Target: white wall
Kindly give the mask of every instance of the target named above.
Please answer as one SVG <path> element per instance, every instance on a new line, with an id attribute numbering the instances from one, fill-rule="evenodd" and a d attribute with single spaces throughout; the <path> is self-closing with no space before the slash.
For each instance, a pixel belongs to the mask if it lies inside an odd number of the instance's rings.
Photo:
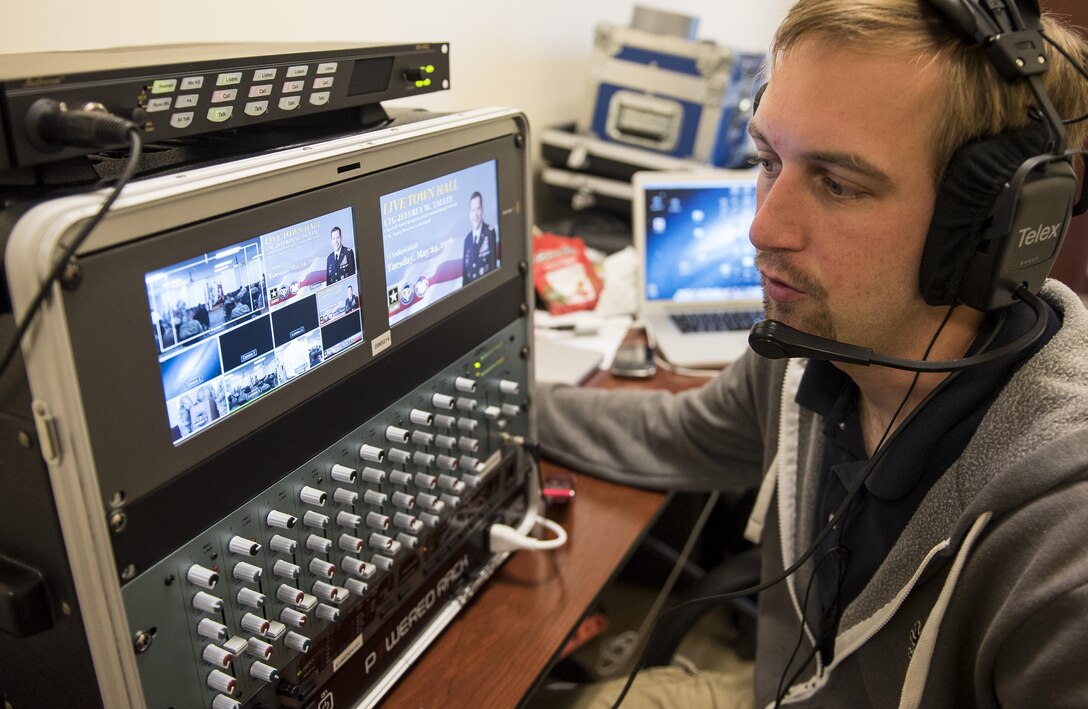
<path id="1" fill-rule="evenodd" d="M 743 50 L 762 51 L 793 0 L 547 0 L 528 2 L 516 0 L 388 0 L 379 3 L 374 0 L 182 0 L 178 2 L 118 0 L 102 5 L 76 0 L 1 0 L 5 5 L 5 21 L 0 26 L 0 54 L 202 42 L 291 42 L 336 41 L 368 43 L 449 42 L 451 49 L 451 90 L 391 104 L 420 107 L 442 112 L 497 105 L 518 107 L 528 115 L 533 133 L 533 157 L 539 156 L 539 133 L 542 128 L 572 121 L 586 121 L 592 96 L 588 78 L 595 26 L 601 22 L 629 26 L 635 4 L 699 18 L 698 37 Z M 540 218 L 551 209 L 538 188 L 536 205 Z"/>
<path id="2" fill-rule="evenodd" d="M 572 120 L 586 110 L 586 77 L 592 49 L 593 27 L 599 22 L 629 25 L 634 0 L 546 0 L 535 2 L 512 0 L 385 0 L 313 0 L 306 2 L 279 0 L 183 0 L 179 2 L 120 0 L 101 4 L 68 0 L 5 0 L 5 20 L 0 27 L 0 53 L 85 49 L 146 44 L 248 41 L 450 42 L 452 89 L 411 103 L 440 111 L 509 104 L 525 111 L 536 128 Z M 699 37 L 743 49 L 763 50 L 791 0 L 643 0 L 645 6 L 699 17 Z"/>

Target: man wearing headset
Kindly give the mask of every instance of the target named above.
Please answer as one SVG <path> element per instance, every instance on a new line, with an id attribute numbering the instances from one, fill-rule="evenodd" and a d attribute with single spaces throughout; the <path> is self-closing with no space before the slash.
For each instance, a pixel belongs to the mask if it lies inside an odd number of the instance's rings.
<path id="1" fill-rule="evenodd" d="M 1024 302 L 989 311 L 955 303 L 961 271 L 922 262 L 944 242 L 927 245 L 927 233 L 983 232 L 977 197 L 991 204 L 1020 162 L 1053 148 L 1054 136 L 1026 85 L 1001 79 L 984 47 L 966 40 L 931 3 L 920 0 L 799 0 L 774 36 L 770 80 L 750 126 L 759 162 L 758 212 L 750 231 L 763 277 L 766 316 L 798 330 L 907 361 L 957 360 L 1012 345 L 1010 355 L 946 374 L 800 358 L 770 360 L 750 352 L 701 389 L 680 393 L 542 388 L 535 399 L 544 454 L 573 468 L 638 486 L 680 490 L 760 488 L 748 531 L 761 543 L 762 581 L 770 581 L 812 550 L 796 572 L 760 593 L 754 692 L 756 706 L 1083 706 L 1088 699 L 1088 547 L 1088 313 L 1077 295 L 1053 280 L 1041 286 L 1042 319 Z M 721 676 L 661 667 L 641 674 L 629 706 L 743 706 L 753 700 Z M 1050 45 L 1042 84 L 1061 119 L 1088 114 L 1088 81 Z M 1082 67 L 1088 64 L 1085 41 L 1047 18 L 1042 30 Z M 1001 135 L 967 168 L 950 166 L 961 145 Z M 1023 242 L 1053 237 L 1049 224 L 1008 235 Z M 1068 145 L 1080 146 L 1088 131 L 1083 122 L 1068 124 Z M 619 688 L 610 682 L 592 706 L 611 704 Z M 945 302 L 922 290 L 953 292 Z M 1024 335 L 1035 327 L 1043 332 L 1033 342 Z"/>

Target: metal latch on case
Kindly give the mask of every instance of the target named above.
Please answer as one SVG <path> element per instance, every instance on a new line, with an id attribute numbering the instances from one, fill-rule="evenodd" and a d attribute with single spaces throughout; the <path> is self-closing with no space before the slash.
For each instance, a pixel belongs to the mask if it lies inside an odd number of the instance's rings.
<path id="1" fill-rule="evenodd" d="M 52 465 L 59 464 L 62 456 L 56 429 L 56 422 L 47 404 L 41 400 L 35 400 L 32 407 L 42 455 L 46 462 Z"/>

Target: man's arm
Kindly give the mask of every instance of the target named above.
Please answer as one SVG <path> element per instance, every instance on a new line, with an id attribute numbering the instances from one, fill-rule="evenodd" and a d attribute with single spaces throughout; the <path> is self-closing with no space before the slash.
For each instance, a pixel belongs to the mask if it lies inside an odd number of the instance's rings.
<path id="1" fill-rule="evenodd" d="M 1083 706 L 1088 694 L 1088 675 L 1085 671 L 1085 661 L 1088 656 L 1088 633 L 1085 629 L 1088 622 L 1088 585 L 1082 585 L 1053 600 L 1023 624 L 1006 645 L 993 669 L 996 695 L 1000 706 L 1027 706 L 1068 707 Z"/>
<path id="2" fill-rule="evenodd" d="M 757 485 L 774 449 L 784 362 L 770 362 L 750 353 L 702 387 L 677 394 L 663 391 L 611 390 L 548 385 L 540 387 L 534 396 L 543 454 L 572 469 L 618 482 L 656 489 L 695 490 L 750 487 Z"/>

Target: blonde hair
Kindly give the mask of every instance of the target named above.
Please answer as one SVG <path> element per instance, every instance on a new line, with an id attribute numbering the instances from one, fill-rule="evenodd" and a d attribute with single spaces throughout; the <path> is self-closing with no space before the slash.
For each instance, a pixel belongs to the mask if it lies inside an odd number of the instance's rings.
<path id="1" fill-rule="evenodd" d="M 921 63 L 935 62 L 944 76 L 943 109 L 934 131 L 934 173 L 939 178 L 956 148 L 973 139 L 991 136 L 1025 126 L 1035 99 L 1025 81 L 1011 84 L 1000 77 L 982 48 L 962 40 L 924 0 L 799 0 L 790 10 L 772 40 L 770 55 L 772 66 L 803 40 L 816 40 L 829 47 L 842 45 L 913 57 Z M 1059 116 L 1066 120 L 1088 114 L 1088 83 L 1049 43 L 1045 47 L 1049 65 L 1041 80 Z M 1042 19 L 1044 34 L 1083 67 L 1088 63 L 1088 46 L 1085 39 L 1046 12 Z M 1067 125 L 1068 147 L 1080 147 L 1088 136 L 1088 122 Z"/>

